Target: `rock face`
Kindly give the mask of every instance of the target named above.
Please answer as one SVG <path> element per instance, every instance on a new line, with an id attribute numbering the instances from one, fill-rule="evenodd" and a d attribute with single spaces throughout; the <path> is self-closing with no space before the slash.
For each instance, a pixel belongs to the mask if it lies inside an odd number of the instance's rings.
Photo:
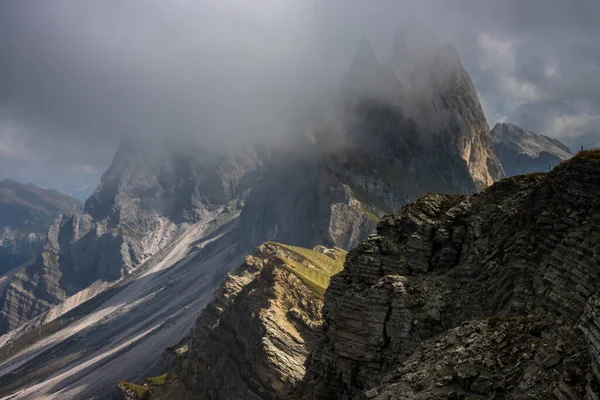
<path id="1" fill-rule="evenodd" d="M 80 208 L 82 204 L 77 200 L 53 190 L 43 189 L 32 184 L 24 184 L 6 179 L 0 182 L 0 275 L 34 258 L 42 249 L 46 235 L 46 231 L 52 222 L 61 212 L 72 212 Z"/>
<path id="2" fill-rule="evenodd" d="M 416 122 L 422 136 L 429 138 L 429 146 L 433 146 L 436 157 L 439 150 L 446 150 L 450 155 L 458 154 L 467 167 L 475 185 L 480 189 L 490 185 L 505 176 L 500 163 L 494 152 L 488 131 L 489 127 L 472 81 L 461 61 L 457 49 L 449 44 L 434 45 L 435 39 L 422 32 L 397 32 L 392 56 L 386 65 L 395 71 L 395 75 L 405 86 L 404 102 L 403 106 L 409 118 Z M 446 178 L 441 165 L 445 160 L 435 164 L 436 160 L 430 155 L 427 159 L 435 165 Z M 446 177 L 452 183 L 454 177 Z"/>
<path id="3" fill-rule="evenodd" d="M 557 140 L 543 135 L 539 135 L 527 130 L 523 129 L 516 125 L 507 123 L 497 123 L 491 131 L 491 135 L 494 145 L 494 149 L 503 166 L 505 172 L 509 176 L 538 172 L 545 172 L 559 164 L 561 162 L 572 157 L 572 154 L 568 147 Z"/>
<path id="4" fill-rule="evenodd" d="M 190 150 L 170 149 L 161 154 L 126 141 L 119 149 L 111 166 L 104 175 L 99 187 L 86 203 L 84 214 L 66 214 L 58 218 L 49 229 L 47 241 L 42 252 L 33 264 L 18 272 L 7 284 L 0 302 L 0 333 L 4 333 L 17 327 L 56 304 L 97 282 L 115 282 L 133 272 L 161 250 L 174 242 L 189 225 L 209 222 L 218 217 L 224 223 L 236 217 L 250 187 L 250 182 L 255 182 L 260 164 L 257 152 L 252 149 L 237 156 L 204 154 Z"/>
<path id="5" fill-rule="evenodd" d="M 346 248 L 353 248 L 372 231 L 378 219 L 429 192 L 472 193 L 505 176 L 500 163 L 494 154 L 486 120 L 471 79 L 462 64 L 455 48 L 432 41 L 426 41 L 427 47 L 415 49 L 400 45 L 405 36 L 398 35 L 391 60 L 386 65 L 379 62 L 367 41 L 363 40 L 352 65 L 342 81 L 335 110 L 323 116 L 313 117 L 291 129 L 298 140 L 271 153 L 260 183 L 252 192 L 242 213 L 243 229 L 240 236 L 247 248 L 253 248 L 268 239 L 310 247 L 324 243 Z M 306 130 L 312 133 L 311 140 L 303 134 Z M 410 64 L 402 63 L 406 59 L 415 60 Z"/>
<path id="6" fill-rule="evenodd" d="M 344 270 L 333 278 L 325 296 L 324 315 L 324 337 L 311 355 L 301 397 L 312 399 L 366 399 L 520 398 L 597 399 L 599 392 L 599 331 L 598 311 L 600 238 L 596 228 L 600 220 L 600 153 L 581 153 L 547 174 L 532 174 L 502 180 L 481 193 L 472 196 L 428 195 L 383 219 L 378 225 L 377 234 L 349 253 Z"/>
<path id="7" fill-rule="evenodd" d="M 295 252 L 293 247 L 279 245 L 275 243 L 265 243 L 259 247 L 255 255 L 247 256 L 244 264 L 229 274 L 216 293 L 215 300 L 210 303 L 199 318 L 188 342 L 190 350 L 185 358 L 169 375 L 177 376 L 168 385 L 153 389 L 152 399 L 185 398 L 220 399 L 284 399 L 294 392 L 304 376 L 306 359 L 320 332 L 322 299 L 320 294 L 293 272 L 300 264 L 319 272 L 319 259 L 310 259 Z M 324 259 L 342 265 L 346 252 L 338 249 L 326 249 L 321 246 L 316 248 Z"/>

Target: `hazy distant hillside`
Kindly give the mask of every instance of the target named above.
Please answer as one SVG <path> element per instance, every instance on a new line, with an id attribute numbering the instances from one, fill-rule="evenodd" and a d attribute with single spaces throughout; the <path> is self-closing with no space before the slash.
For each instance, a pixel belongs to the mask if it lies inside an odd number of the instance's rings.
<path id="1" fill-rule="evenodd" d="M 45 241 L 47 229 L 55 218 L 61 213 L 75 211 L 81 207 L 81 203 L 76 199 L 53 190 L 41 188 L 30 183 L 26 184 L 7 179 L 0 182 L 0 274 L 5 272 L 25 262 L 35 256 L 40 252 Z"/>
<path id="2" fill-rule="evenodd" d="M 507 176 L 511 176 L 536 172 L 547 172 L 549 168 L 554 167 L 564 160 L 572 157 L 572 154 L 568 147 L 556 139 L 537 134 L 510 123 L 497 123 L 491 131 L 495 151 L 502 164 L 504 170 Z"/>

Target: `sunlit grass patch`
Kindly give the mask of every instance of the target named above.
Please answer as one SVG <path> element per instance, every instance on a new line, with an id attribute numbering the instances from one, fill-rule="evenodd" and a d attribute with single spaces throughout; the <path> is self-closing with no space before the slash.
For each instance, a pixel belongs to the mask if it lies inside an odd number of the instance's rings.
<path id="1" fill-rule="evenodd" d="M 145 381 L 149 384 L 155 386 L 163 385 L 168 377 L 168 375 L 166 372 L 165 374 L 155 377 L 146 378 Z"/>
<path id="2" fill-rule="evenodd" d="M 296 275 L 310 288 L 322 297 L 329 284 L 331 277 L 339 272 L 343 269 L 343 265 L 347 252 L 340 249 L 327 254 L 312 250 L 300 247 L 271 242 L 271 243 L 290 253 L 289 257 L 283 256 L 279 257 L 283 263 L 283 267 Z"/>

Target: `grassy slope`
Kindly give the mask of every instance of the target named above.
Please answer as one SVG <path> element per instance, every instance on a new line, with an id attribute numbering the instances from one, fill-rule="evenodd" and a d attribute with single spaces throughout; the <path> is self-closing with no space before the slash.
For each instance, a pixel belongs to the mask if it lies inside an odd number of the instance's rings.
<path id="1" fill-rule="evenodd" d="M 301 247 L 291 246 L 279 243 L 270 242 L 291 255 L 289 257 L 283 256 L 279 257 L 283 263 L 283 267 L 287 269 L 296 275 L 309 287 L 316 292 L 319 296 L 323 296 L 329 284 L 330 278 L 339 272 L 343 269 L 343 265 L 347 252 L 343 250 L 339 249 L 334 253 L 330 254 L 326 254 Z"/>

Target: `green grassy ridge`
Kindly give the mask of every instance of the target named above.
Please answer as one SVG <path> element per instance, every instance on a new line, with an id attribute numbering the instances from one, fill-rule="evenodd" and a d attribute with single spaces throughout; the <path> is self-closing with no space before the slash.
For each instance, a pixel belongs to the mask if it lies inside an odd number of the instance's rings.
<path id="1" fill-rule="evenodd" d="M 145 381 L 149 386 L 140 385 L 125 381 L 121 381 L 120 384 L 129 390 L 133 391 L 139 400 L 149 400 L 151 393 L 153 387 L 160 386 L 166 383 L 168 377 L 168 373 L 155 377 L 145 378 Z"/>
<path id="2" fill-rule="evenodd" d="M 292 259 L 284 257 L 280 257 L 284 263 L 282 267 L 293 273 L 299 278 L 310 288 L 322 297 L 329 284 L 329 277 L 313 269 L 306 267 Z"/>
<path id="3" fill-rule="evenodd" d="M 343 269 L 343 265 L 347 252 L 343 250 L 338 250 L 335 254 L 329 255 L 305 248 L 273 242 L 268 242 L 288 252 L 291 256 L 295 256 L 304 261 L 310 265 L 305 265 L 291 257 L 282 256 L 278 257 L 283 263 L 284 268 L 293 273 L 305 283 L 310 288 L 322 298 L 329 284 L 331 277 L 339 272 Z"/>
<path id="4" fill-rule="evenodd" d="M 145 381 L 149 384 L 155 386 L 163 385 L 166 381 L 168 377 L 168 374 L 166 373 L 156 377 L 145 378 Z"/>
<path id="5" fill-rule="evenodd" d="M 339 272 L 343 269 L 343 265 L 347 253 L 345 250 L 339 249 L 334 253 L 325 254 L 317 251 L 301 247 L 288 245 L 275 242 L 271 242 L 271 243 L 304 259 L 314 266 L 320 269 L 325 273 L 329 275 L 332 275 Z"/>

